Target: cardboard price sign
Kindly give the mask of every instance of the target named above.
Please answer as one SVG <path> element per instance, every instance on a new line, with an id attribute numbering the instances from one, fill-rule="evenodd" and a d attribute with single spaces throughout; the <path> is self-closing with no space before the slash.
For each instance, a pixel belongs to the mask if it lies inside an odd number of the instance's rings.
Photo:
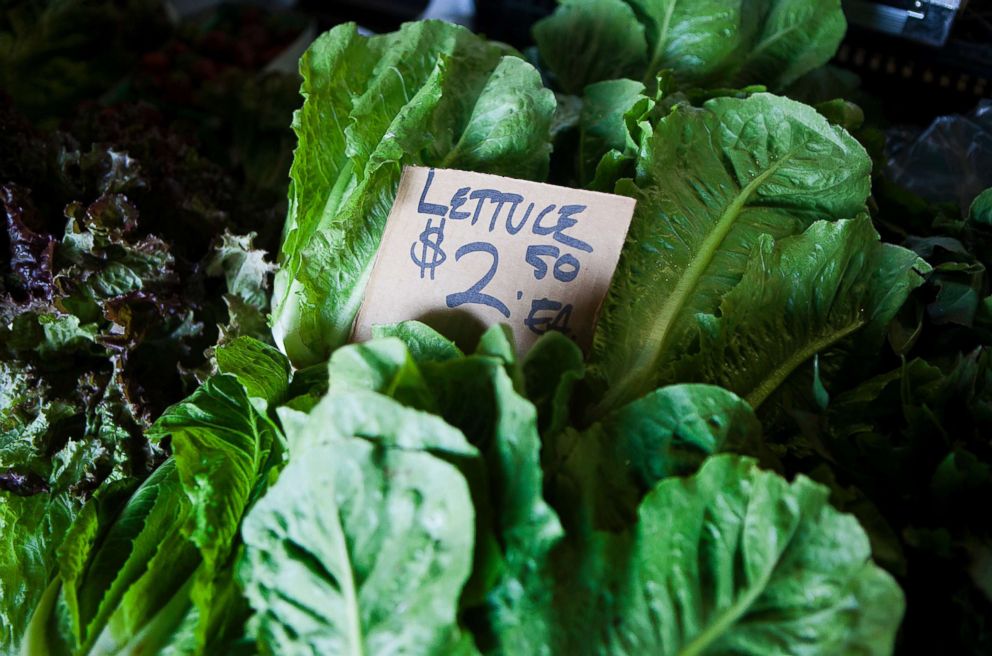
<path id="1" fill-rule="evenodd" d="M 598 311 L 610 284 L 636 203 L 630 198 L 471 172 L 415 167 L 404 170 L 353 331 L 353 340 L 369 339 L 373 325 L 417 319 L 448 333 L 458 322 L 483 328 L 502 322 L 511 325 L 519 352 L 525 352 L 540 335 L 552 329 L 565 333 L 586 350 L 591 342 Z"/>

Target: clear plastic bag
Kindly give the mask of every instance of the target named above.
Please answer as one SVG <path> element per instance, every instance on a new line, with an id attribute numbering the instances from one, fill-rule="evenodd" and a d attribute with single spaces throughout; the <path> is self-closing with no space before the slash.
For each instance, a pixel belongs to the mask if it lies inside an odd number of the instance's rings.
<path id="1" fill-rule="evenodd" d="M 960 206 L 962 214 L 966 214 L 971 203 L 979 193 L 992 186 L 992 100 L 982 100 L 972 112 L 966 115 L 951 115 L 939 117 L 928 127 L 922 131 L 895 129 L 888 131 L 888 174 L 897 183 L 932 202 L 955 202 Z"/>

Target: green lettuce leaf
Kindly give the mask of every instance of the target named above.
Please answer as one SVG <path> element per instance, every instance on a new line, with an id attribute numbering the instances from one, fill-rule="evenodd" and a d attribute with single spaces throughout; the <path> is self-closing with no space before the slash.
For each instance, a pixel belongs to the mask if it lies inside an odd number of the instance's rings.
<path id="1" fill-rule="evenodd" d="M 978 195 L 970 206 L 968 219 L 972 224 L 982 226 L 986 228 L 992 227 L 992 187 Z"/>
<path id="2" fill-rule="evenodd" d="M 243 515 L 265 488 L 266 474 L 280 463 L 282 449 L 279 430 L 266 416 L 252 405 L 245 387 L 232 374 L 221 374 L 210 379 L 186 400 L 167 410 L 149 431 L 150 440 L 170 436 L 176 466 L 183 493 L 193 509 L 189 522 L 182 528 L 186 538 L 195 545 L 203 562 L 197 570 L 189 594 L 202 619 L 196 626 L 195 634 L 199 645 L 206 644 L 217 590 L 216 581 L 231 564 L 232 549 L 238 542 L 238 533 Z"/>
<path id="3" fill-rule="evenodd" d="M 580 133 L 578 170 L 579 182 L 596 190 L 611 192 L 617 180 L 633 175 L 633 166 L 642 136 L 642 130 L 650 130 L 641 123 L 656 106 L 656 101 L 646 95 L 646 89 L 643 84 L 631 80 L 619 79 L 592 84 L 585 88 L 579 122 Z"/>
<path id="4" fill-rule="evenodd" d="M 767 234 L 761 237 L 751 254 L 740 283 L 722 298 L 718 315 L 698 315 L 699 329 L 698 352 L 682 358 L 676 365 L 674 376 L 677 380 L 700 381 L 721 385 L 743 397 L 757 409 L 787 381 L 800 367 L 863 327 L 874 328 L 863 335 L 868 340 L 867 357 L 881 346 L 887 326 L 912 289 L 920 285 L 928 266 L 908 250 L 881 244 L 868 216 L 857 219 L 815 223 L 800 236 L 784 238 L 775 244 Z"/>
<path id="5" fill-rule="evenodd" d="M 515 381 L 519 376 L 512 340 L 504 327 L 494 327 L 484 335 L 475 355 L 439 364 L 425 363 L 422 367 L 442 417 L 449 423 L 463 431 L 471 443 L 479 449 L 487 479 L 487 497 L 492 509 L 492 526 L 502 557 L 499 575 L 486 596 L 486 622 L 496 634 L 508 635 L 512 628 L 526 626 L 525 609 L 520 606 L 518 592 L 529 573 L 542 569 L 551 549 L 563 535 L 557 514 L 544 499 L 544 474 L 541 467 L 541 439 L 538 432 L 536 407 L 524 397 Z M 502 648 L 513 652 L 513 643 L 503 643 Z"/>
<path id="6" fill-rule="evenodd" d="M 537 427 L 537 410 L 518 390 L 518 369 L 512 342 L 506 328 L 496 326 L 485 332 L 474 355 L 440 360 L 431 356 L 415 360 L 399 338 L 382 338 L 340 349 L 332 356 L 329 368 L 331 390 L 364 389 L 387 395 L 411 407 L 432 411 L 463 433 L 471 445 L 478 449 L 478 458 L 471 462 L 457 462 L 468 483 L 476 511 L 476 568 L 462 598 L 463 605 L 484 607 L 474 613 L 485 626 L 500 625 L 503 629 L 521 622 L 515 592 L 528 572 L 539 570 L 551 549 L 563 534 L 557 516 L 543 497 L 544 478 L 541 466 L 541 442 Z M 399 325 L 384 332 L 402 335 L 415 331 L 414 346 L 424 343 L 429 327 Z"/>
<path id="7" fill-rule="evenodd" d="M 833 56 L 847 28 L 839 0 L 620 0 L 565 0 L 553 15 L 538 22 L 533 31 L 542 58 L 567 92 L 578 93 L 589 84 L 613 78 L 632 77 L 650 85 L 660 71 L 671 68 L 680 84 L 692 86 L 735 87 L 758 83 L 773 89 L 782 89 L 806 73 L 826 63 Z"/>
<path id="8" fill-rule="evenodd" d="M 255 614 L 249 626 L 262 652 L 283 654 L 446 653 L 459 640 L 455 614 L 461 589 L 471 570 L 473 546 L 473 511 L 467 483 L 455 467 L 433 454 L 439 450 L 473 455 L 474 451 L 459 432 L 437 418 L 409 409 L 373 392 L 328 394 L 314 409 L 307 422 L 290 430 L 291 458 L 278 481 L 249 513 L 243 531 L 246 549 L 238 571 Z"/>
<path id="9" fill-rule="evenodd" d="M 290 202 L 273 299 L 273 335 L 296 366 L 318 363 L 348 339 L 403 165 L 428 165 L 543 179 L 548 169 L 550 123 L 555 106 L 553 94 L 542 86 L 539 73 L 523 60 L 455 25 L 430 21 L 404 25 L 398 32 L 370 38 L 358 35 L 354 25 L 339 26 L 316 41 L 300 61 L 305 102 L 293 121 L 299 142 L 291 172 Z"/>
<path id="10" fill-rule="evenodd" d="M 413 356 L 404 342 L 397 338 L 382 337 L 362 344 L 350 345 L 337 350 L 332 356 L 328 364 L 329 390 L 371 390 L 390 397 L 409 407 L 437 414 L 437 405 Z"/>
<path id="11" fill-rule="evenodd" d="M 138 487 L 118 512 L 116 501 L 124 490 L 111 487 L 106 494 L 96 497 L 77 518 L 60 549 L 59 572 L 62 584 L 57 612 L 65 609 L 69 645 L 74 652 L 88 653 L 94 646 L 108 625 L 116 635 L 132 635 L 181 589 L 200 561 L 195 547 L 182 536 L 182 528 L 190 515 L 191 507 L 181 490 L 177 468 L 173 460 L 168 460 Z M 108 653 L 100 648 L 96 653 Z"/>
<path id="12" fill-rule="evenodd" d="M 183 490 L 193 510 L 191 519 L 183 529 L 184 536 L 196 546 L 202 559 L 189 588 L 189 595 L 196 608 L 197 620 L 191 623 L 195 644 L 201 648 L 214 638 L 225 613 L 231 611 L 218 601 L 233 584 L 230 573 L 242 518 L 252 504 L 266 489 L 269 472 L 281 466 L 284 448 L 281 431 L 271 418 L 268 410 L 285 398 L 290 382 L 290 367 L 285 357 L 273 348 L 250 338 L 243 337 L 217 349 L 216 356 L 221 373 L 208 380 L 190 397 L 168 409 L 146 433 L 151 440 L 171 439 L 173 457 Z"/>
<path id="13" fill-rule="evenodd" d="M 34 607 L 39 604 L 58 567 L 58 551 L 70 527 L 83 506 L 83 499 L 73 493 L 71 487 L 99 456 L 99 448 L 91 444 L 72 442 L 52 457 L 51 462 L 54 466 L 52 491 L 22 496 L 7 493 L 0 498 L 0 578 L 5 583 L 0 588 L 0 653 L 17 653 L 18 647 L 27 636 L 26 632 Z M 57 584 L 52 595 L 58 592 Z"/>
<path id="14" fill-rule="evenodd" d="M 621 78 L 639 78 L 647 64 L 647 45 L 644 25 L 639 21 L 630 5 L 621 0 L 563 0 L 554 15 L 537 22 L 533 29 L 534 40 L 538 44 L 542 60 L 550 65 L 563 91 L 573 94 L 581 94 L 584 87 L 591 82 Z"/>
<path id="15" fill-rule="evenodd" d="M 817 219 L 843 219 L 862 211 L 868 193 L 870 161 L 862 147 L 843 130 L 831 125 L 810 107 L 768 94 L 757 94 L 745 99 L 723 97 L 710 100 L 700 110 L 679 104 L 658 125 L 642 147 L 636 182 L 621 182 L 617 190 L 639 199 L 629 235 L 599 320 L 590 359 L 591 418 L 599 417 L 667 382 L 678 382 L 667 374 L 675 360 L 692 349 L 699 314 L 716 315 L 722 297 L 740 282 L 753 247 L 766 235 L 778 239 L 800 233 Z"/>
<path id="16" fill-rule="evenodd" d="M 280 430 L 270 417 L 270 404 L 285 396 L 290 374 L 287 360 L 273 348 L 245 337 L 217 349 L 222 369 L 230 370 L 212 377 L 184 401 L 167 409 L 145 435 L 155 443 L 169 438 L 173 455 L 135 490 L 133 479 L 107 480 L 73 518 L 60 543 L 52 601 L 38 603 L 26 650 L 30 654 L 66 653 L 105 654 L 130 653 L 202 653 L 210 645 L 241 633 L 249 611 L 232 579 L 242 516 L 267 485 L 269 472 L 280 465 L 283 450 Z"/>
<path id="17" fill-rule="evenodd" d="M 405 321 L 397 324 L 372 326 L 373 337 L 379 338 L 392 336 L 401 339 L 409 350 L 411 355 L 416 362 L 433 361 L 442 361 L 462 357 L 463 354 L 452 341 L 441 335 L 425 324 L 415 321 Z"/>
<path id="18" fill-rule="evenodd" d="M 225 231 L 206 262 L 204 270 L 207 275 L 214 277 L 223 277 L 227 286 L 227 293 L 222 297 L 227 308 L 228 321 L 219 327 L 219 344 L 224 344 L 240 336 L 248 336 L 271 341 L 271 335 L 266 316 L 270 298 L 270 284 L 275 265 L 266 259 L 267 253 L 254 246 L 256 235 L 253 231 L 243 236 Z"/>
<path id="19" fill-rule="evenodd" d="M 692 474 L 709 455 L 719 451 L 755 452 L 760 443 L 761 427 L 748 403 L 727 390 L 711 385 L 680 384 L 661 388 L 611 413 L 582 432 L 570 427 L 550 442 L 548 458 L 549 482 L 556 508 L 575 525 L 620 530 L 633 524 L 641 499 L 661 480 L 670 476 Z"/>
<path id="20" fill-rule="evenodd" d="M 213 276 L 223 276 L 226 282 L 228 294 L 236 297 L 258 309 L 264 309 L 268 299 L 268 290 L 269 276 L 275 269 L 274 264 L 266 260 L 266 253 L 254 247 L 255 233 L 242 236 L 225 231 L 221 237 L 206 265 L 207 274 Z"/>
<path id="21" fill-rule="evenodd" d="M 218 347 L 215 352 L 218 370 L 222 373 L 233 375 L 244 388 L 249 398 L 260 398 L 273 407 L 284 401 L 289 392 L 291 377 L 291 367 L 285 356 L 271 346 L 249 337 L 240 337 L 228 344 Z"/>
<path id="22" fill-rule="evenodd" d="M 118 481 L 133 471 L 130 460 L 131 434 L 122 428 L 130 414 L 116 385 L 106 381 L 99 382 L 95 376 L 81 379 L 77 393 L 88 402 L 82 409 L 77 399 L 59 395 L 33 367 L 14 362 L 0 364 L 0 538 L 0 571 L 6 584 L 0 587 L 0 652 L 14 652 L 24 637 L 29 617 L 58 568 L 58 550 L 90 493 L 104 481 Z"/>
<path id="23" fill-rule="evenodd" d="M 791 484 L 774 473 L 760 471 L 750 459 L 727 455 L 710 457 L 695 476 L 663 480 L 641 503 L 636 526 L 629 533 L 592 535 L 565 543 L 554 557 L 556 587 L 549 601 L 533 605 L 532 635 L 549 637 L 550 653 L 589 654 L 682 654 L 725 653 L 762 655 L 772 653 L 834 654 L 890 654 L 904 606 L 903 595 L 891 577 L 871 562 L 868 538 L 852 516 L 839 513 L 827 504 L 828 490 L 802 476 Z M 538 647 L 528 653 L 543 653 Z"/>
<path id="24" fill-rule="evenodd" d="M 558 331 L 549 331 L 534 344 L 523 360 L 522 367 L 527 398 L 536 406 L 541 437 L 557 434 L 569 424 L 572 395 L 576 385 L 585 376 L 585 366 L 582 352 L 574 342 Z"/>

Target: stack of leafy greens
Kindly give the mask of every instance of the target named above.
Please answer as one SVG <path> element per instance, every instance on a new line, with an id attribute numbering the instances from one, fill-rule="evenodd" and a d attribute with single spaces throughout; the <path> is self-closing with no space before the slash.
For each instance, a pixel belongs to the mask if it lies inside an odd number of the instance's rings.
<path id="1" fill-rule="evenodd" d="M 229 236 L 205 267 L 153 246 L 160 223 L 142 229 L 131 198 L 138 178 L 129 156 L 99 150 L 69 170 L 98 181 L 96 200 L 68 206 L 64 234 L 40 228 L 19 188 L 5 187 L 11 254 L 4 349 L 21 349 L 5 372 L 2 456 L 16 489 L 0 498 L 0 649 L 27 654 L 558 654 L 882 654 L 941 644 L 951 651 L 980 653 L 988 644 L 990 528 L 967 503 L 990 493 L 992 301 L 984 266 L 991 252 L 992 196 L 983 193 L 965 219 L 902 192 L 881 177 L 876 132 L 860 126 L 861 110 L 839 98 L 811 106 L 795 100 L 838 45 L 845 26 L 837 1 L 567 0 L 535 29 L 539 69 L 508 48 L 451 25 L 424 21 L 371 39 L 345 24 L 318 38 L 301 60 L 302 90 L 285 228 L 271 304 L 274 347 L 231 327 L 202 368 L 200 387 L 153 420 L 135 411 L 129 364 L 157 329 L 184 335 L 207 317 L 198 304 L 147 325 L 147 314 L 202 284 L 212 271 L 225 275 L 228 297 L 257 307 L 265 268 L 242 240 Z M 520 360 L 506 327 L 493 327 L 475 344 L 457 343 L 418 322 L 378 327 L 368 343 L 345 344 L 404 164 L 460 168 L 613 191 L 639 201 L 589 355 L 559 333 L 548 333 Z M 92 359 L 96 383 L 64 384 L 50 355 Z M 118 396 L 130 411 L 131 439 L 104 436 L 121 428 Z M 955 631 L 932 635 L 931 609 Z M 141 445 L 142 461 L 121 445 Z"/>
<path id="2" fill-rule="evenodd" d="M 252 233 L 231 233 L 245 229 L 232 215 L 254 216 L 239 199 L 229 176 L 155 121 L 155 113 L 132 107 L 83 116 L 66 131 L 38 132 L 6 102 L 0 108 L 0 180 L 5 223 L 2 246 L 9 253 L 0 290 L 0 388 L 3 401 L 0 411 L 0 545 L 4 612 L 0 618 L 5 646 L 23 628 L 39 591 L 52 572 L 68 531 L 84 507 L 109 486 L 146 479 L 167 458 L 168 450 L 149 442 L 145 432 L 167 407 L 189 394 L 212 368 L 206 349 L 245 334 L 266 338 L 264 310 L 272 265 L 252 246 Z"/>
<path id="3" fill-rule="evenodd" d="M 171 445 L 149 443 L 147 430 L 166 408 L 189 395 L 216 366 L 210 348 L 245 334 L 271 340 L 265 317 L 273 267 L 259 243 L 272 254 L 285 202 L 265 187 L 273 169 L 284 180 L 292 150 L 269 138 L 270 114 L 277 114 L 282 141 L 295 101 L 277 92 L 294 77 L 267 75 L 256 79 L 273 94 L 236 107 L 237 97 L 214 111 L 213 120 L 226 113 L 265 119 L 248 131 L 239 126 L 217 136 L 215 148 L 205 148 L 196 131 L 210 122 L 204 115 L 182 116 L 145 94 L 138 103 L 127 87 L 141 82 L 142 72 L 130 71 L 141 54 L 187 26 L 170 27 L 160 2 L 58 2 L 8 3 L 0 20 L 0 76 L 4 81 L 0 105 L 0 196 L 3 206 L 0 247 L 6 256 L 0 274 L 0 601 L 0 653 L 11 653 L 51 575 L 69 527 L 94 496 L 110 484 L 142 482 L 168 458 Z M 269 164 L 250 165 L 243 141 L 267 141 Z M 237 70 L 230 74 L 254 79 L 255 72 Z M 222 141 L 230 153 L 218 156 Z"/>

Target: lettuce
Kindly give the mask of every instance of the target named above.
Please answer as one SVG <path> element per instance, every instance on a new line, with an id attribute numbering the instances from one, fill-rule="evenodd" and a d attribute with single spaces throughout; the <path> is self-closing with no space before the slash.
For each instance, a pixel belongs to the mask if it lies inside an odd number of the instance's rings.
<path id="1" fill-rule="evenodd" d="M 843 22 L 835 3 L 761 4 L 761 13 L 707 12 L 670 2 L 669 28 L 651 3 L 568 2 L 535 31 L 542 54 L 565 91 L 585 91 L 574 116 L 567 101 L 558 108 L 554 143 L 575 155 L 578 181 L 635 197 L 640 201 L 588 360 L 562 335 L 546 335 L 521 362 L 503 328 L 487 331 L 471 354 L 415 321 L 377 328 L 372 342 L 345 346 L 401 166 L 422 162 L 543 179 L 553 101 L 523 61 L 452 27 L 424 23 L 368 40 L 341 26 L 315 44 L 301 62 L 305 103 L 293 122 L 299 138 L 273 309 L 274 333 L 281 348 L 314 382 L 278 412 L 287 433 L 289 465 L 245 522 L 246 549 L 237 569 L 253 611 L 248 634 L 264 652 L 366 651 L 384 644 L 427 653 L 693 653 L 711 650 L 886 653 L 891 647 L 903 606 L 901 590 L 870 560 L 871 548 L 858 523 L 828 507 L 826 489 L 804 478 L 792 484 L 735 453 L 757 454 L 768 467 L 781 466 L 754 409 L 775 428 L 792 406 L 816 407 L 808 377 L 830 384 L 871 358 L 898 309 L 929 269 L 913 252 L 881 243 L 866 213 L 871 162 L 860 144 L 809 106 L 757 91 L 692 91 L 691 84 L 744 84 L 763 79 L 782 87 L 830 55 Z M 425 550 L 422 505 L 386 524 L 396 494 L 414 497 L 445 519 L 432 548 Z M 415 595 L 431 591 L 433 603 L 411 604 L 382 580 L 401 576 L 417 582 Z M 739 39 L 678 37 L 721 19 L 735 25 Z M 478 122 L 495 111 L 527 117 L 527 121 Z M 446 530 L 451 520 L 473 530 L 471 543 Z M 457 62 L 464 65 L 456 88 L 443 73 Z M 822 593 L 811 601 L 793 592 L 807 583 Z M 450 506 L 441 505 L 434 483 L 451 488 Z M 805 21 L 807 10 L 828 17 L 821 29 Z M 458 564 L 424 577 L 440 558 Z M 566 46 L 566 30 L 590 47 Z M 753 556 L 753 577 L 737 572 Z M 406 620 L 390 623 L 384 605 Z M 356 494 L 362 480 L 377 494 Z M 626 33 L 603 25 L 633 25 Z"/>
<path id="2" fill-rule="evenodd" d="M 5 220 L 0 238 L 11 257 L 0 266 L 0 559 L 0 653 L 16 653 L 28 618 L 57 570 L 58 550 L 81 510 L 101 487 L 127 478 L 136 486 L 168 458 L 168 444 L 150 443 L 145 432 L 170 404 L 185 397 L 213 372 L 208 348 L 246 333 L 269 339 L 262 310 L 267 304 L 271 267 L 247 230 L 264 213 L 234 192 L 234 179 L 188 145 L 152 112 L 132 108 L 73 110 L 60 131 L 36 131 L 6 100 L 0 100 L 0 209 Z M 82 14 L 94 18 L 111 8 L 83 12 L 78 2 L 46 3 L 66 29 Z"/>
<path id="3" fill-rule="evenodd" d="M 228 630 L 239 636 L 247 611 L 238 601 L 232 570 L 242 516 L 268 484 L 267 475 L 281 466 L 283 438 L 269 406 L 282 402 L 282 396 L 266 392 L 288 388 L 289 368 L 285 358 L 273 348 L 245 337 L 218 349 L 221 372 L 205 382 L 191 397 L 167 410 L 146 434 L 151 440 L 170 438 L 173 455 L 137 487 L 129 480 L 107 481 L 76 514 L 59 546 L 56 573 L 49 581 L 53 601 L 40 603 L 21 650 L 27 654 L 153 652 L 159 650 L 200 651 L 224 637 Z"/>
<path id="4" fill-rule="evenodd" d="M 908 567 L 968 555 L 967 590 L 952 608 L 975 607 L 987 589 L 988 530 L 966 510 L 991 488 L 984 431 L 990 420 L 992 314 L 985 274 L 989 196 L 977 199 L 968 218 L 939 223 L 955 234 L 892 239 L 893 221 L 877 219 L 886 187 L 871 198 L 872 160 L 860 141 L 861 112 L 840 99 L 810 107 L 750 84 L 782 89 L 830 56 L 844 27 L 837 2 L 569 0 L 535 29 L 543 72 L 509 49 L 442 22 L 415 23 L 372 38 L 345 24 L 320 37 L 301 59 L 303 105 L 292 120 L 297 139 L 272 312 L 273 345 L 237 335 L 240 323 L 257 326 L 269 266 L 246 238 L 225 234 L 203 266 L 226 284 L 229 318 L 194 391 L 141 431 L 164 460 L 147 477 L 129 475 L 110 384 L 86 420 L 100 439 L 55 441 L 72 422 L 75 407 L 39 388 L 33 369 L 0 366 L 0 464 L 18 463 L 0 482 L 18 493 L 0 503 L 0 639 L 27 654 L 379 654 L 891 654 L 907 604 L 898 582 L 908 582 L 910 617 L 927 609 Z M 508 328 L 496 325 L 470 345 L 415 322 L 375 327 L 370 341 L 346 345 L 401 170 L 407 164 L 446 166 L 570 183 L 632 196 L 639 204 L 587 358 L 564 334 L 548 333 L 520 358 Z M 47 354 L 77 352 L 100 342 L 83 312 L 123 294 L 170 287 L 184 259 L 129 228 L 128 200 L 113 191 L 95 206 L 72 206 L 60 251 L 82 271 L 74 317 L 30 315 L 38 328 L 10 346 Z M 51 266 L 52 240 L 21 212 L 8 208 L 15 257 L 6 278 L 16 283 L 8 304 L 45 308 L 65 267 Z M 121 309 L 115 320 L 137 336 L 140 320 Z M 90 259 L 111 254 L 99 271 Z"/>
<path id="5" fill-rule="evenodd" d="M 649 83 L 664 69 L 671 69 L 681 84 L 714 88 L 758 83 L 780 90 L 806 73 L 826 63 L 833 56 L 845 32 L 846 23 L 838 0 L 601 0 L 564 0 L 553 15 L 535 24 L 534 35 L 542 58 L 567 93 L 580 93 L 588 84 L 616 78 L 631 78 Z"/>
<path id="6" fill-rule="evenodd" d="M 525 398 L 526 391 L 551 390 L 544 407 L 553 417 L 581 377 L 576 345 L 557 334 L 546 335 L 524 362 L 517 361 L 506 329 L 492 328 L 469 355 L 420 323 L 378 328 L 378 338 L 336 350 L 328 364 L 326 382 L 294 383 L 286 359 L 269 346 L 243 338 L 217 349 L 220 372 L 154 424 L 152 438 L 172 440 L 174 455 L 136 489 L 127 480 L 103 486 L 78 514 L 59 550 L 57 573 L 36 609 L 24 642 L 24 653 L 199 653 L 256 648 L 264 654 L 409 650 L 419 653 L 692 653 L 724 648 L 751 654 L 799 646 L 812 653 L 887 653 L 902 611 L 902 595 L 892 579 L 871 562 L 867 537 L 854 519 L 829 508 L 827 489 L 804 478 L 790 484 L 746 458 L 715 452 L 760 450 L 762 429 L 749 405 L 731 392 L 709 385 L 671 385 L 630 404 L 582 432 L 569 428 L 540 437 L 538 407 Z"/>
<path id="7" fill-rule="evenodd" d="M 572 518 L 564 537 L 540 493 L 536 441 L 520 442 L 523 436 L 536 434 L 536 409 L 513 392 L 513 380 L 526 387 L 528 365 L 514 362 L 501 329 L 489 330 L 474 354 L 464 355 L 420 323 L 381 328 L 379 339 L 337 350 L 329 363 L 329 393 L 308 414 L 292 419 L 289 468 L 247 521 L 249 547 L 240 567 L 255 614 L 249 625 L 263 652 L 302 653 L 324 650 L 367 650 L 384 643 L 431 653 L 606 653 L 691 653 L 727 649 L 751 654 L 801 646 L 813 653 L 888 653 L 902 610 L 902 594 L 892 579 L 870 561 L 868 539 L 854 520 L 828 507 L 826 489 L 804 478 L 791 484 L 742 457 L 706 457 L 717 450 L 754 448 L 762 430 L 747 403 L 717 387 L 681 385 L 659 390 L 582 435 L 573 432 L 560 440 L 542 469 L 551 472 L 549 499 Z M 419 581 L 414 594 L 432 592 L 432 603 L 409 603 L 409 588 L 381 587 L 419 562 L 423 569 L 443 558 L 475 551 L 472 575 L 454 564 L 425 580 L 421 568 L 401 575 Z M 449 504 L 466 498 L 477 514 L 460 518 L 461 526 L 476 526 L 474 546 L 447 532 L 455 508 L 434 506 L 434 484 L 447 485 Z M 359 514 L 371 504 L 386 504 L 410 485 L 419 505 L 396 516 L 386 509 Z M 431 548 L 421 551 L 424 503 L 443 518 Z M 575 346 L 550 335 L 534 349 L 560 352 Z M 368 488 L 384 467 L 395 475 Z M 368 463 L 375 444 L 382 464 Z M 610 524 L 619 533 L 602 533 L 596 527 Z M 354 525 L 356 516 L 381 519 Z M 403 462 L 420 461 L 415 474 Z M 384 604 L 396 610 L 387 615 L 377 611 Z"/>
<path id="8" fill-rule="evenodd" d="M 330 393 L 365 388 L 391 397 L 408 406 L 433 412 L 462 432 L 479 456 L 460 465 L 468 481 L 476 511 L 476 568 L 462 595 L 462 605 L 470 608 L 482 625 L 519 623 L 514 595 L 526 573 L 541 564 L 563 533 L 557 516 L 543 496 L 544 476 L 541 465 L 541 444 L 536 425 L 536 408 L 522 395 L 522 375 L 508 330 L 496 326 L 483 335 L 474 354 L 451 353 L 452 345 L 421 323 L 408 322 L 380 329 L 380 340 L 339 349 L 329 363 Z"/>
<path id="9" fill-rule="evenodd" d="M 715 98 L 699 109 L 679 104 L 642 141 L 636 180 L 621 182 L 617 190 L 637 197 L 639 201 L 625 248 L 599 321 L 590 362 L 592 418 L 648 392 L 661 384 L 679 379 L 671 370 L 677 359 L 694 350 L 693 344 L 701 330 L 698 317 L 717 314 L 725 294 L 740 284 L 756 247 L 802 233 L 817 220 L 846 219 L 863 211 L 869 187 L 870 162 L 862 147 L 840 128 L 834 127 L 809 107 L 775 96 L 760 93 L 745 99 Z M 772 299 L 762 298 L 748 309 L 753 312 Z M 818 248 L 813 255 L 828 259 Z"/>
<path id="10" fill-rule="evenodd" d="M 248 628 L 263 653 L 294 654 L 335 653 L 449 653 L 458 642 L 457 609 L 461 588 L 471 571 L 473 547 L 473 508 L 465 479 L 445 458 L 473 455 L 474 450 L 459 432 L 434 416 L 401 407 L 396 402 L 369 392 L 331 393 L 314 408 L 307 420 L 290 431 L 291 457 L 279 480 L 247 516 L 243 533 L 246 547 L 240 570 L 247 597 L 255 611 Z"/>
<path id="11" fill-rule="evenodd" d="M 522 653 L 631 654 L 651 653 L 666 654 L 736 653 L 889 654 L 903 607 L 902 593 L 893 579 L 869 560 L 869 540 L 854 518 L 837 512 L 827 503 L 828 490 L 802 476 L 791 484 L 777 475 L 759 470 L 751 459 L 724 455 L 710 458 L 694 476 L 663 480 L 639 504 L 636 526 L 628 532 L 578 534 L 554 554 L 552 567 L 534 586 L 556 586 L 550 600 L 535 593 L 530 606 L 530 635 L 547 641 L 549 648 L 533 646 Z"/>
<path id="12" fill-rule="evenodd" d="M 572 526 L 587 526 L 615 530 L 627 528 L 635 522 L 637 509 L 643 497 L 660 481 L 671 476 L 692 474 L 711 454 L 727 451 L 751 453 L 761 451 L 762 428 L 750 405 L 732 392 L 712 385 L 679 384 L 663 387 L 613 412 L 583 431 L 571 427 L 548 440 L 546 457 L 550 492 L 559 510 Z"/>
<path id="13" fill-rule="evenodd" d="M 278 344 L 297 367 L 321 362 L 348 339 L 403 166 L 417 164 L 501 174 L 539 180 L 546 176 L 550 151 L 549 134 L 555 103 L 552 93 L 543 87 L 537 70 L 507 50 L 450 24 L 429 21 L 405 25 L 396 33 L 368 38 L 358 34 L 354 25 L 339 26 L 317 40 L 300 61 L 304 106 L 296 113 L 293 123 L 299 142 L 291 171 L 290 200 L 272 306 L 273 333 Z"/>

